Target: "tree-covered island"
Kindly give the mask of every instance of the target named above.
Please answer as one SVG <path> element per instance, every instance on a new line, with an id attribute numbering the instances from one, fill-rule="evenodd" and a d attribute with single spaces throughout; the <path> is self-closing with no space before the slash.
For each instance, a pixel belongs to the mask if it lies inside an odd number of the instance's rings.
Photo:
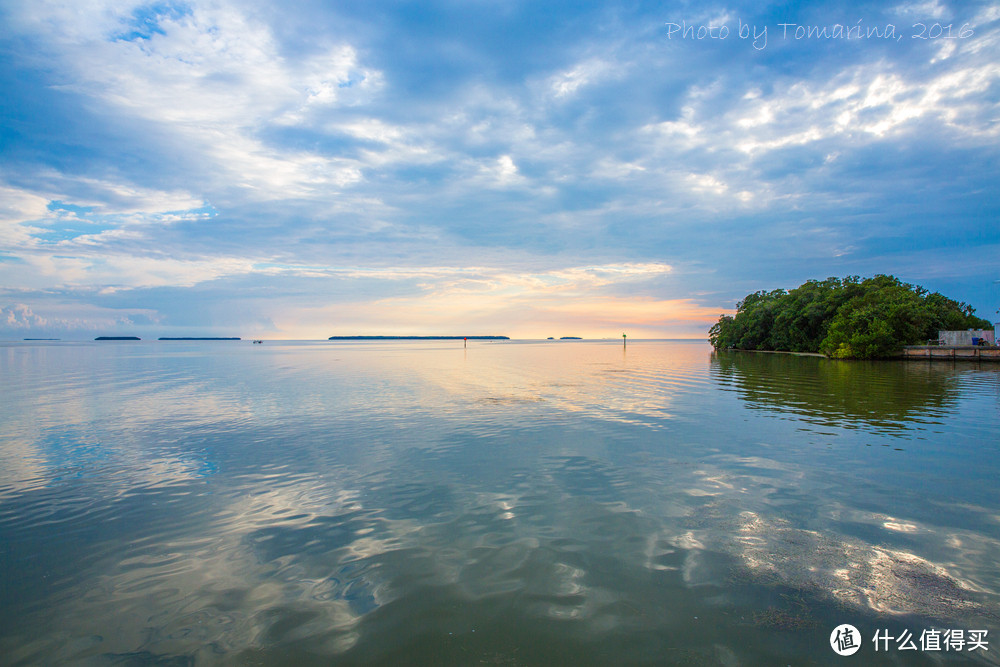
<path id="1" fill-rule="evenodd" d="M 862 359 L 883 358 L 899 355 L 904 345 L 921 344 L 937 337 L 938 330 L 957 330 L 990 328 L 992 323 L 975 315 L 972 307 L 921 287 L 905 283 L 890 275 L 878 275 L 864 280 L 857 276 L 809 281 L 792 290 L 757 291 L 738 302 L 735 316 L 723 315 L 709 332 L 709 340 L 716 349 L 734 349 L 823 353 L 829 357 Z"/>

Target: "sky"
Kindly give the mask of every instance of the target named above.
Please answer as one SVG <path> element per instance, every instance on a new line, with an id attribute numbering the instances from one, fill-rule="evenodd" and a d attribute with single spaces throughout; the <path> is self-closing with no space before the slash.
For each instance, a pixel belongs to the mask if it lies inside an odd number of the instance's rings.
<path id="1" fill-rule="evenodd" d="M 269 3 L 256 1 L 0 0 L 0 339 L 110 335 L 323 338 L 332 335 L 469 335 L 705 338 L 712 323 L 747 294 L 834 276 L 889 274 L 971 304 L 980 315 L 996 321 L 1000 297 L 1000 8 L 998 2 L 706 2 L 458 0 Z"/>

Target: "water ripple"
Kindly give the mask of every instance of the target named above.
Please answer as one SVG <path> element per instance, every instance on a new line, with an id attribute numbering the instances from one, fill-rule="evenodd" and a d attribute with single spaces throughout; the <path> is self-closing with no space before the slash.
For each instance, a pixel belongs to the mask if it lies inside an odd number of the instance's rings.
<path id="1" fill-rule="evenodd" d="M 852 620 L 875 627 L 967 625 L 1000 630 L 996 432 L 1000 426 L 999 373 L 969 366 L 841 363 L 782 355 L 715 355 L 702 343 L 615 342 L 442 345 L 286 343 L 267 346 L 14 346 L 0 348 L 6 390 L 0 423 L 0 653 L 13 664 L 282 664 L 342 662 L 346 664 L 635 664 L 694 661 L 710 664 L 792 664 L 811 658 L 806 646 L 826 646 L 831 624 Z"/>

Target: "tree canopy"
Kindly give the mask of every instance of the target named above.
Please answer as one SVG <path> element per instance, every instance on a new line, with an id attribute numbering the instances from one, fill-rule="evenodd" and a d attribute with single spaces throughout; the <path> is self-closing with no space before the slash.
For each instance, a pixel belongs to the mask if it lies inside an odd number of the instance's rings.
<path id="1" fill-rule="evenodd" d="M 992 326 L 987 320 L 976 316 L 973 307 L 920 287 L 905 283 L 891 275 L 877 275 L 866 280 L 857 276 L 811 280 L 792 290 L 761 291 L 748 295 L 738 303 L 736 316 L 723 315 L 709 332 L 709 340 L 716 349 L 733 348 L 751 350 L 818 352 L 837 358 L 883 358 L 898 354 L 904 345 L 919 344 L 936 337 L 939 330 L 987 329 Z"/>

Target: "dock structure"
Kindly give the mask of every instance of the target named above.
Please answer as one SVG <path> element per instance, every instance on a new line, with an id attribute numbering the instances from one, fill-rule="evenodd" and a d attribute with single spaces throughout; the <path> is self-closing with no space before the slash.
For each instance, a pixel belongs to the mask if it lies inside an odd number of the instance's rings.
<path id="1" fill-rule="evenodd" d="M 950 345 L 917 345 L 904 347 L 902 357 L 909 360 L 952 360 L 975 361 L 987 361 L 1000 362 L 1000 347 L 992 346 Z"/>

